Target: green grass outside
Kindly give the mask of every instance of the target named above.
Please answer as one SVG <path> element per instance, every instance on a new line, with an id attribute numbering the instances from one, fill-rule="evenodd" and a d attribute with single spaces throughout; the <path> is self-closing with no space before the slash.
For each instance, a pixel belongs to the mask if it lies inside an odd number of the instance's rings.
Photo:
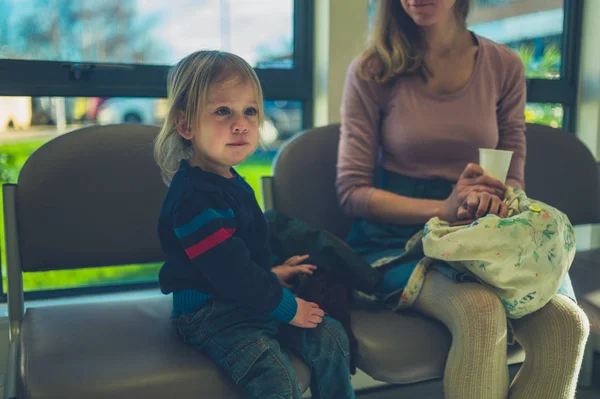
<path id="1" fill-rule="evenodd" d="M 30 291 L 117 284 L 147 282 L 156 281 L 161 264 L 148 264 L 146 265 L 132 265 L 126 266 L 54 271 L 31 273 L 24 273 L 23 278 L 24 290 Z M 31 153 L 45 143 L 49 139 L 35 139 L 37 140 L 0 143 L 0 183 L 16 182 L 20 170 Z M 264 157 L 257 158 L 251 158 L 236 169 L 248 182 L 253 187 L 260 205 L 262 202 L 262 193 L 260 187 L 260 177 L 271 175 L 271 164 L 269 159 Z M 4 249 L 4 225 L 3 212 L 0 212 L 0 239 L 3 287 L 6 291 L 6 255 Z M 2 195 L 0 191 L 0 204 L 2 204 Z"/>

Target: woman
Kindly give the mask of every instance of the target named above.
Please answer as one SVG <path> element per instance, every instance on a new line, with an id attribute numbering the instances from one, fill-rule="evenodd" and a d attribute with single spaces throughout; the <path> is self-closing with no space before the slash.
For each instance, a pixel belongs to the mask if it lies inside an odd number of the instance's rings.
<path id="1" fill-rule="evenodd" d="M 401 254 L 408 239 L 433 216 L 455 223 L 491 213 L 505 218 L 507 210 L 502 201 L 505 185 L 485 175 L 476 162 L 479 148 L 496 148 L 514 151 L 506 185 L 524 188 L 525 140 L 524 108 L 526 99 L 524 69 L 519 57 L 508 48 L 472 33 L 465 28 L 470 0 L 381 0 L 371 45 L 350 65 L 343 95 L 341 136 L 338 159 L 337 189 L 342 208 L 355 219 L 348 241 L 372 265 L 385 263 Z M 507 330 L 506 313 L 498 297 L 482 285 L 472 282 L 455 282 L 449 271 L 439 267 L 429 271 L 414 306 L 419 311 L 439 320 L 449 328 L 453 338 L 444 374 L 444 390 L 447 398 L 469 399 L 520 398 L 573 398 L 589 327 L 587 319 L 572 299 L 573 294 L 568 277 L 557 295 L 541 310 L 512 322 L 515 337 L 525 350 L 527 358 L 515 380 L 509 384 L 507 365 Z M 415 265 L 401 265 L 386 273 L 380 292 L 381 300 L 393 298 L 403 289 Z"/>

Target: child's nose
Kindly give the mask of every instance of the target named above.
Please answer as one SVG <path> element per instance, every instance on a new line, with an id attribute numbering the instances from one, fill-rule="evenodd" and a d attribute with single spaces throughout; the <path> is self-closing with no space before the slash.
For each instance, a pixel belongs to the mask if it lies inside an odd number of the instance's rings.
<path id="1" fill-rule="evenodd" d="M 242 116 L 241 118 L 237 118 L 233 125 L 233 132 L 236 133 L 246 133 L 248 130 L 248 125 L 244 118 Z"/>

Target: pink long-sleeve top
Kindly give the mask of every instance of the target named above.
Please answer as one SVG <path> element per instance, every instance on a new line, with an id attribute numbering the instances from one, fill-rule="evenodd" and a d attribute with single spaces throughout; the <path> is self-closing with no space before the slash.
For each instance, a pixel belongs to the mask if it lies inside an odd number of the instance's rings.
<path id="1" fill-rule="evenodd" d="M 337 189 L 340 202 L 346 213 L 355 217 L 369 217 L 368 204 L 374 188 L 374 171 L 377 165 L 395 173 L 417 178 L 441 178 L 456 182 L 468 162 L 478 163 L 478 148 L 494 148 L 514 151 L 506 183 L 515 187 L 524 187 L 524 170 L 526 149 L 525 134 L 525 121 L 526 83 L 523 65 L 518 55 L 508 47 L 476 35 L 479 46 L 472 75 L 464 87 L 452 94 L 438 95 L 430 91 L 418 75 L 402 75 L 386 86 L 359 77 L 359 59 L 354 60 L 348 69 L 341 106 L 341 131 L 337 167 Z"/>

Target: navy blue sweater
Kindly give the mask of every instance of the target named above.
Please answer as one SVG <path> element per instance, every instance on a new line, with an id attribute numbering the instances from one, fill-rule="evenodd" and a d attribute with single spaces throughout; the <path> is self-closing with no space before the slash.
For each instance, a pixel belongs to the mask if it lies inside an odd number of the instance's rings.
<path id="1" fill-rule="evenodd" d="M 159 217 L 158 231 L 161 245 L 168 258 L 159 274 L 161 291 L 166 294 L 173 293 L 173 312 L 174 316 L 198 310 L 205 301 L 213 296 L 238 303 L 287 322 L 292 320 L 297 310 L 296 298 L 289 290 L 282 288 L 276 275 L 271 272 L 271 252 L 268 245 L 268 226 L 251 188 L 232 168 L 233 178 L 229 179 L 191 166 L 183 160 L 171 183 Z"/>

